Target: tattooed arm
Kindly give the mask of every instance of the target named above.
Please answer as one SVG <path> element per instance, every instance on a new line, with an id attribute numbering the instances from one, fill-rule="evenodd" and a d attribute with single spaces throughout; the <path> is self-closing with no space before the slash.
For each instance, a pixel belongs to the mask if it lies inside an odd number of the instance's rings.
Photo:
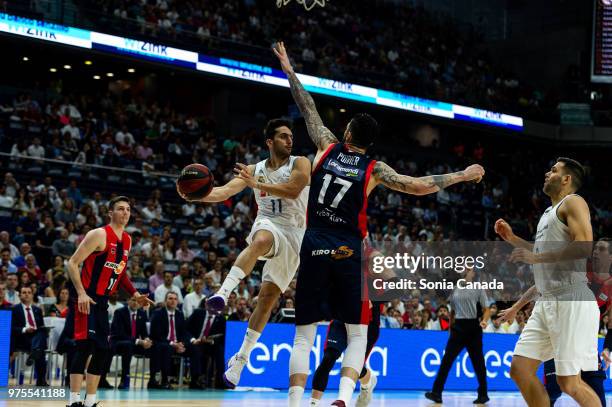
<path id="1" fill-rule="evenodd" d="M 423 177 L 413 177 L 399 174 L 389 166 L 383 162 L 378 161 L 375 165 L 372 174 L 376 182 L 376 185 L 381 184 L 388 188 L 401 192 L 416 195 L 424 195 L 434 193 L 456 183 L 470 181 L 474 180 L 478 182 L 484 174 L 484 169 L 479 165 L 473 165 L 468 167 L 463 171 L 448 174 L 427 176 Z"/>
<path id="2" fill-rule="evenodd" d="M 288 78 L 292 95 L 299 109 L 305 120 L 309 136 L 315 144 L 319 151 L 325 150 L 330 144 L 338 142 L 338 140 L 329 129 L 325 127 L 316 109 L 315 103 L 312 97 L 304 88 L 294 71 L 283 43 L 279 41 L 273 48 L 274 53 L 279 59 L 282 68 Z"/>

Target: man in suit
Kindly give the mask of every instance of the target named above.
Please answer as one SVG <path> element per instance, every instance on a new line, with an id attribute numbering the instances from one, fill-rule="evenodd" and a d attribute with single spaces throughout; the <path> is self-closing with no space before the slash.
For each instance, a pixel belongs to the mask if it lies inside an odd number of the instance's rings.
<path id="1" fill-rule="evenodd" d="M 109 371 L 113 356 L 117 354 L 121 355 L 122 359 L 122 374 L 119 389 L 129 389 L 129 378 L 131 358 L 135 354 L 150 356 L 149 350 L 152 346 L 152 342 L 148 335 L 146 326 L 147 318 L 146 314 L 138 303 L 133 297 L 128 300 L 128 306 L 117 309 L 114 314 L 111 326 L 111 335 L 110 339 L 111 349 L 105 372 Z"/>
<path id="2" fill-rule="evenodd" d="M 151 377 L 147 387 L 150 389 L 171 389 L 168 383 L 168 379 L 171 369 L 171 356 L 175 354 L 182 355 L 187 351 L 187 347 L 190 343 L 190 337 L 183 314 L 177 307 L 179 298 L 176 292 L 172 291 L 168 291 L 165 296 L 165 306 L 153 312 L 151 319 L 151 338 L 153 342 L 152 352 L 154 356 L 151 360 Z M 157 383 L 155 379 L 155 374 L 161 370 L 162 376 L 162 380 L 161 384 Z"/>
<path id="3" fill-rule="evenodd" d="M 205 387 L 201 380 L 208 380 L 213 383 L 215 381 L 210 379 L 213 371 L 216 371 L 216 387 L 222 387 L 223 380 L 222 376 L 224 369 L 224 347 L 225 337 L 216 335 L 225 335 L 226 325 L 226 319 L 222 316 L 208 312 L 203 305 L 206 300 L 202 300 L 200 307 L 195 309 L 187 321 L 189 332 L 192 336 L 191 343 L 190 358 L 191 374 L 192 380 L 189 388 L 201 389 Z M 205 374 L 204 378 L 201 377 L 203 370 Z"/>
<path id="4" fill-rule="evenodd" d="M 39 308 L 33 305 L 33 296 L 32 289 L 28 286 L 23 286 L 20 290 L 20 299 L 21 303 L 14 306 L 12 312 L 12 326 L 11 353 L 18 351 L 27 351 L 29 354 L 26 364 L 30 366 L 35 363 L 36 375 L 37 379 L 36 386 L 48 386 L 46 379 L 46 370 L 45 351 L 47 347 L 47 340 L 48 334 L 45 328 L 42 312 Z"/>

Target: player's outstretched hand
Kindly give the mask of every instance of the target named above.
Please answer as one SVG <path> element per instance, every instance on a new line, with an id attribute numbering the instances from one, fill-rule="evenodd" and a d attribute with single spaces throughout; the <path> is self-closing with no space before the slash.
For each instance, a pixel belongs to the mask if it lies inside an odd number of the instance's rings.
<path id="1" fill-rule="evenodd" d="M 282 70 L 286 75 L 294 71 L 287 53 L 283 41 L 273 44 L 272 49 L 274 53 L 278 58 L 281 65 Z"/>
<path id="2" fill-rule="evenodd" d="M 478 183 L 480 182 L 485 174 L 485 170 L 482 166 L 478 164 L 468 166 L 464 171 L 465 179 L 467 181 L 472 181 Z"/>
<path id="3" fill-rule="evenodd" d="M 524 248 L 515 248 L 510 256 L 510 262 L 515 263 L 536 264 L 537 262 L 536 255 L 531 251 Z"/>
<path id="4" fill-rule="evenodd" d="M 140 306 L 144 307 L 148 305 L 150 306 L 154 306 L 155 304 L 152 300 L 148 298 L 148 296 L 143 295 L 137 292 L 134 295 L 134 297 L 137 302 Z"/>
<path id="5" fill-rule="evenodd" d="M 513 231 L 510 225 L 503 219 L 499 218 L 495 223 L 494 226 L 494 230 L 503 240 L 508 241 L 511 237 L 513 233 Z"/>
<path id="6" fill-rule="evenodd" d="M 512 320 L 514 320 L 518 311 L 519 310 L 513 307 L 510 307 L 510 308 L 502 310 L 498 312 L 498 317 L 496 321 L 498 321 L 501 323 Z"/>
<path id="7" fill-rule="evenodd" d="M 236 177 L 244 181 L 249 187 L 254 188 L 256 187 L 257 181 L 253 175 L 250 172 L 247 165 L 240 163 L 235 164 L 234 172 Z"/>
<path id="8" fill-rule="evenodd" d="M 90 304 L 91 304 L 95 305 L 96 303 L 85 293 L 83 293 L 78 295 L 78 308 L 79 312 L 86 314 L 89 314 L 90 310 Z"/>

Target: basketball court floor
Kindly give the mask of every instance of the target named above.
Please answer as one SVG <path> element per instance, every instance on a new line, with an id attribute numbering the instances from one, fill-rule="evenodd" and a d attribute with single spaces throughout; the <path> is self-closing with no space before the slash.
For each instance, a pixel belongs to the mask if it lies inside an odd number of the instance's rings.
<path id="1" fill-rule="evenodd" d="M 198 391 L 184 389 L 171 391 L 153 390 L 138 390 L 127 391 L 106 390 L 98 392 L 102 407 L 125 407 L 129 406 L 140 407 L 149 406 L 158 407 L 285 407 L 287 403 L 287 392 L 270 390 Z M 416 407 L 437 406 L 423 397 L 423 392 L 381 391 L 375 393 L 370 407 Z M 489 406 L 494 407 L 517 407 L 526 405 L 518 392 L 491 392 Z M 471 406 L 476 394 L 468 392 L 444 392 L 444 406 L 450 407 Z M 58 407 L 67 405 L 65 401 L 43 401 L 39 400 L 25 401 L 6 401 L 0 401 L 0 407 L 7 406 L 40 407 Z M 558 407 L 576 406 L 577 404 L 565 395 L 554 405 Z M 323 400 L 320 406 L 328 406 L 334 401 L 335 391 L 329 393 Z M 612 405 L 612 393 L 607 400 L 607 405 Z M 306 407 L 308 403 L 305 395 L 302 405 Z M 351 404 L 353 406 L 356 399 L 356 394 Z"/>

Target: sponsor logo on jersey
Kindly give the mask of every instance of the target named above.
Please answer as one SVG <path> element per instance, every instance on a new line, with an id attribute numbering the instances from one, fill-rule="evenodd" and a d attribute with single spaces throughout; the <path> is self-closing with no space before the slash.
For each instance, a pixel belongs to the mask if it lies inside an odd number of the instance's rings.
<path id="1" fill-rule="evenodd" d="M 342 165 L 341 163 L 333 159 L 331 159 L 326 163 L 324 167 L 325 169 L 334 173 L 339 176 L 355 178 L 360 179 L 362 171 L 358 168 L 353 168 Z"/>
<path id="2" fill-rule="evenodd" d="M 105 267 L 107 267 L 113 269 L 115 274 L 121 274 L 125 268 L 126 264 L 126 263 L 123 259 L 120 263 L 116 263 L 108 261 L 105 263 Z"/>
<path id="3" fill-rule="evenodd" d="M 311 256 L 330 256 L 332 259 L 337 260 L 345 259 L 350 257 L 354 254 L 354 250 L 353 250 L 347 246 L 343 245 L 336 249 L 317 249 L 312 251 Z"/>

